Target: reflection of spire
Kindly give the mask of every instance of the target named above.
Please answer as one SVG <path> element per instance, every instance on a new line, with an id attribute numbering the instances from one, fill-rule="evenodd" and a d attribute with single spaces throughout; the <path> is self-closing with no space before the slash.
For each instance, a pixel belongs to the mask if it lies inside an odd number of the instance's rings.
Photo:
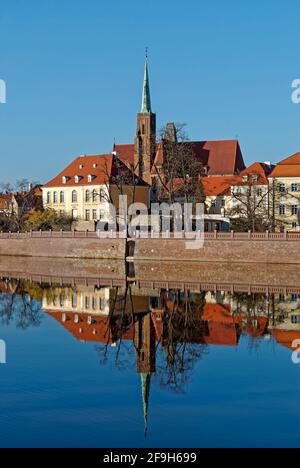
<path id="1" fill-rule="evenodd" d="M 147 433 L 148 413 L 149 400 L 150 392 L 151 374 L 149 373 L 141 373 L 142 396 L 143 400 L 143 404 L 144 422 L 144 432 L 146 438 Z"/>

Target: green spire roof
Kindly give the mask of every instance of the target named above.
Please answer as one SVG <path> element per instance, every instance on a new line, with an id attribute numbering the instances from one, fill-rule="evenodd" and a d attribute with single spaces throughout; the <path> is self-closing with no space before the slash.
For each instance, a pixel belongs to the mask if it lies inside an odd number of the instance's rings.
<path id="1" fill-rule="evenodd" d="M 147 433 L 148 414 L 149 398 L 150 394 L 150 390 L 151 374 L 149 373 L 142 373 L 141 376 L 142 393 L 143 401 L 144 424 L 144 430 L 145 438 Z"/>
<path id="2" fill-rule="evenodd" d="M 143 91 L 142 98 L 141 114 L 142 113 L 151 113 L 151 103 L 150 94 L 149 77 L 148 73 L 147 54 L 146 57 L 144 71 Z"/>

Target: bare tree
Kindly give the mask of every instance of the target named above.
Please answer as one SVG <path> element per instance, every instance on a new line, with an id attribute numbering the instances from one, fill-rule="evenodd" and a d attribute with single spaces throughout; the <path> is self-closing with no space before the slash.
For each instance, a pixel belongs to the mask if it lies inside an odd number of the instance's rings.
<path id="1" fill-rule="evenodd" d="M 255 181 L 249 181 L 243 185 L 234 186 L 232 190 L 231 190 L 232 206 L 226 214 L 231 218 L 231 227 L 237 231 L 244 231 L 248 230 L 257 231 L 264 231 L 270 228 L 270 223 L 269 198 L 271 191 L 270 187 L 265 185 L 261 186 L 256 184 Z"/>
<path id="2" fill-rule="evenodd" d="M 154 162 L 154 168 L 158 184 L 163 197 L 168 199 L 169 203 L 173 203 L 175 199 L 182 198 L 185 202 L 198 201 L 202 201 L 203 195 L 200 182 L 200 176 L 204 174 L 204 169 L 202 164 L 195 153 L 193 144 L 189 140 L 187 133 L 185 131 L 185 124 L 175 124 L 171 132 L 169 125 L 160 129 L 160 140 L 157 145 L 161 145 L 161 150 L 163 154 L 163 159 L 160 163 Z"/>

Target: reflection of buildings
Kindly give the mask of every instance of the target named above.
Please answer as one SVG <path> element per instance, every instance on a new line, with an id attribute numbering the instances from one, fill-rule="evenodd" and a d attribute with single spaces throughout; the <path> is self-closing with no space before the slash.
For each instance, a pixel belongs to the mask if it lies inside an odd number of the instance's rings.
<path id="1" fill-rule="evenodd" d="M 293 293 L 274 295 L 272 303 L 272 314 L 269 328 L 272 335 L 278 343 L 290 349 L 294 349 L 292 345 L 293 341 L 300 338 L 300 299 L 298 295 Z"/>
<path id="2" fill-rule="evenodd" d="M 146 314 L 140 314 L 136 316 L 136 320 L 134 326 L 134 343 L 136 351 L 137 367 L 137 372 L 141 375 L 141 380 L 143 403 L 144 421 L 145 435 L 147 430 L 148 410 L 150 392 L 151 374 L 155 371 L 156 349 L 156 341 L 155 328 L 153 322 L 153 316 L 149 312 Z"/>
<path id="3" fill-rule="evenodd" d="M 273 295 L 255 294 L 216 292 L 189 293 L 185 291 L 161 290 L 159 295 L 155 290 L 140 290 L 136 287 L 120 288 L 96 288 L 88 286 L 77 286 L 75 290 L 59 287 L 44 292 L 43 309 L 80 341 L 99 342 L 106 346 L 119 344 L 123 341 L 130 341 L 134 344 L 136 360 L 136 369 L 141 378 L 145 432 L 147 428 L 151 376 L 161 368 L 161 364 L 156 366 L 156 351 L 158 342 L 163 352 L 163 358 L 167 364 L 166 369 L 176 372 L 176 362 L 182 364 L 181 372 L 185 372 L 185 358 L 178 355 L 178 349 L 185 348 L 184 344 L 190 344 L 191 353 L 186 361 L 188 365 L 198 359 L 193 350 L 209 345 L 229 346 L 233 347 L 238 345 L 241 335 L 249 335 L 253 341 L 262 337 L 269 338 L 271 334 L 278 343 L 291 349 L 293 340 L 300 338 L 300 301 L 295 295 L 284 297 Z"/>
<path id="4" fill-rule="evenodd" d="M 174 298 L 178 293 L 162 291 L 160 297 L 150 297 L 150 293 L 157 296 L 157 291 L 139 290 L 133 286 L 125 299 L 125 288 L 78 286 L 76 288 L 58 287 L 45 290 L 43 298 L 43 309 L 70 331 L 76 339 L 112 344 L 122 338 L 133 340 L 137 354 L 137 371 L 141 374 L 154 373 L 155 365 L 151 352 L 155 346 L 155 340 L 161 342 L 162 346 L 169 340 L 169 331 L 166 325 L 166 314 L 174 309 Z M 300 301 L 297 295 L 291 294 L 287 296 L 277 295 L 268 298 L 263 295 L 233 294 L 217 291 L 190 295 L 191 308 L 189 315 L 191 324 L 183 330 L 181 321 L 174 323 L 172 339 L 183 339 L 191 343 L 200 343 L 210 345 L 237 346 L 241 333 L 246 333 L 255 339 L 271 331 L 276 338 L 275 329 L 283 336 L 283 332 L 300 332 Z M 177 310 L 177 319 L 183 312 L 182 303 L 184 294 L 180 292 Z M 118 317 L 124 312 L 121 331 Z M 130 323 L 129 316 L 134 313 L 134 324 Z M 202 294 L 202 304 L 197 302 Z M 151 310 L 151 315 L 146 313 Z"/>
<path id="5" fill-rule="evenodd" d="M 86 313 L 106 315 L 109 313 L 109 307 L 110 289 L 107 287 L 99 288 L 88 286 L 79 286 L 74 289 L 63 287 L 59 288 L 59 287 L 46 290 L 43 298 L 42 305 L 43 310 L 48 311 L 54 311 L 66 312 L 70 311 L 80 313 Z"/>

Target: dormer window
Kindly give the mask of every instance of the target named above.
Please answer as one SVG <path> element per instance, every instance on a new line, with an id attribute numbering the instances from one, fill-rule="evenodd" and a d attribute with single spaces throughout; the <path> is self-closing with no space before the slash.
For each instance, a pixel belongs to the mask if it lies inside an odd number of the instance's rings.
<path id="1" fill-rule="evenodd" d="M 88 176 L 88 182 L 92 182 L 95 177 L 94 175 L 90 174 Z"/>
<path id="2" fill-rule="evenodd" d="M 97 163 L 93 163 L 93 168 L 97 168 Z"/>
<path id="3" fill-rule="evenodd" d="M 243 181 L 244 182 L 248 182 L 248 175 L 245 175 L 242 177 Z"/>
<path id="4" fill-rule="evenodd" d="M 82 165 L 81 163 L 79 166 L 79 169 L 83 169 L 84 167 L 83 163 Z"/>
<path id="5" fill-rule="evenodd" d="M 82 178 L 82 176 L 76 175 L 75 176 L 75 182 L 76 184 L 79 183 Z"/>
<path id="6" fill-rule="evenodd" d="M 63 176 L 62 179 L 62 183 L 65 184 L 66 184 L 69 179 L 69 177 L 67 176 Z"/>

